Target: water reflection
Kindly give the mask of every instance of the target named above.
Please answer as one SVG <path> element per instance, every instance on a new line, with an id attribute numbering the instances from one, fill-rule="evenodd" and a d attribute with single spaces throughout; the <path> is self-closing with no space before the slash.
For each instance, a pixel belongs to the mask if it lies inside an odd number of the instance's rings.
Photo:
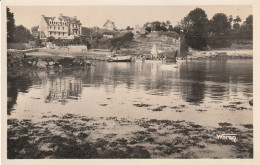
<path id="1" fill-rule="evenodd" d="M 183 99 L 184 99 L 188 102 L 190 102 L 196 104 L 202 103 L 204 98 L 205 88 L 206 72 L 206 65 L 205 61 L 202 63 L 194 63 L 194 65 L 190 65 L 184 64 L 180 66 L 180 79 L 184 80 L 183 81 L 183 82 L 180 86 Z"/>
<path id="2" fill-rule="evenodd" d="M 31 78 L 30 78 L 29 74 L 25 73 L 26 74 L 21 73 L 17 72 L 19 73 L 9 73 L 7 77 L 8 84 L 7 85 L 7 113 L 9 116 L 14 109 L 13 110 L 13 106 L 17 103 L 16 102 L 18 96 L 18 92 L 27 93 L 29 88 L 32 84 Z"/>
<path id="3" fill-rule="evenodd" d="M 49 93 L 45 99 L 47 103 L 55 101 L 61 102 L 64 105 L 67 101 L 68 103 L 68 99 L 77 100 L 78 100 L 82 91 L 82 80 L 79 78 L 56 78 L 58 79 L 51 78 L 48 85 L 47 84 L 47 88 L 49 88 Z"/>
<path id="4" fill-rule="evenodd" d="M 18 72 L 15 74 L 8 74 L 8 115 L 10 115 L 18 97 L 19 93 L 26 93 L 37 89 L 43 91 L 44 95 L 43 103 L 50 103 L 57 102 L 63 105 L 70 101 L 80 99 L 84 89 L 93 88 L 103 89 L 107 93 L 115 93 L 117 88 L 121 88 L 128 89 L 129 92 L 135 91 L 139 91 L 145 94 L 152 95 L 158 95 L 182 98 L 183 101 L 198 105 L 204 102 L 205 98 L 209 98 L 215 100 L 223 100 L 235 95 L 240 92 L 247 97 L 252 97 L 253 90 L 252 86 L 253 82 L 252 77 L 253 72 L 252 67 L 252 60 L 232 60 L 227 62 L 207 61 L 199 61 L 179 63 L 177 69 L 165 70 L 161 69 L 161 63 L 155 62 L 117 63 L 94 62 L 95 67 L 83 69 L 73 70 L 47 71 L 36 71 Z"/>

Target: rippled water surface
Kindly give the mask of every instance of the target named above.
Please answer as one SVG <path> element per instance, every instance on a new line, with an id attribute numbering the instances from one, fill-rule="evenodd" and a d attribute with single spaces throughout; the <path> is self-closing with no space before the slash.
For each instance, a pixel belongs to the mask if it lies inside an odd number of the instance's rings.
<path id="1" fill-rule="evenodd" d="M 128 63 L 119 63 L 93 62 L 94 67 L 82 69 L 65 69 L 58 71 L 34 70 L 17 72 L 16 75 L 8 75 L 8 118 L 39 120 L 46 114 L 54 114 L 61 115 L 69 113 L 79 115 L 85 115 L 93 117 L 120 117 L 138 119 L 144 118 L 153 119 L 182 120 L 195 122 L 204 126 L 216 126 L 221 122 L 228 122 L 239 128 L 243 124 L 252 124 L 252 108 L 248 103 L 253 95 L 253 79 L 252 60 L 229 60 L 225 62 L 219 61 L 194 61 L 177 63 L 177 67 L 173 64 L 165 64 L 159 61 L 151 61 Z"/>

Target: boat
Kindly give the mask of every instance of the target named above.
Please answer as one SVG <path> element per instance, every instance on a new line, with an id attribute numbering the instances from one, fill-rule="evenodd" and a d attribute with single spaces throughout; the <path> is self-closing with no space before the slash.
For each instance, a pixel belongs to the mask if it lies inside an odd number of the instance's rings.
<path id="1" fill-rule="evenodd" d="M 178 65 L 175 63 L 170 63 L 168 64 L 162 64 L 161 67 L 162 70 L 171 70 L 175 68 L 178 68 Z"/>
<path id="2" fill-rule="evenodd" d="M 129 55 L 113 55 L 110 57 L 108 57 L 107 61 L 110 62 L 131 62 L 132 61 L 132 57 Z"/>
<path id="3" fill-rule="evenodd" d="M 158 57 L 158 52 L 156 46 L 156 44 L 154 44 L 152 49 L 151 50 L 150 54 L 151 54 L 153 59 L 157 59 Z"/>

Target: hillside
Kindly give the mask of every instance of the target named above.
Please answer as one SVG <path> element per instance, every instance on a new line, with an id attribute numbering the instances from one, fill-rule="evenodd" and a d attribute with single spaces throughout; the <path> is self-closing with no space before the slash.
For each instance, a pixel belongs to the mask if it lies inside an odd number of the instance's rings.
<path id="1" fill-rule="evenodd" d="M 133 44 L 133 48 L 129 49 L 122 49 L 121 52 L 128 53 L 136 55 L 146 54 L 150 54 L 151 50 L 155 44 L 158 51 L 159 52 L 170 52 L 174 50 L 178 50 L 180 45 L 180 41 L 177 37 L 173 37 L 165 35 L 161 35 L 157 33 L 151 33 L 145 36 L 141 36 L 135 37 L 135 41 Z"/>

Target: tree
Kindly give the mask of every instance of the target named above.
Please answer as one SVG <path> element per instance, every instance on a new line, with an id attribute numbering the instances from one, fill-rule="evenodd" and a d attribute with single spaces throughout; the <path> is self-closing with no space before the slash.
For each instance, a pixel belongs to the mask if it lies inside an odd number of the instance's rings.
<path id="1" fill-rule="evenodd" d="M 7 42 L 14 42 L 14 38 L 15 26 L 14 14 L 10 12 L 10 10 L 11 9 L 7 8 Z"/>
<path id="2" fill-rule="evenodd" d="M 50 37 L 47 37 L 47 42 L 52 42 L 56 39 L 52 36 L 48 36 Z"/>
<path id="3" fill-rule="evenodd" d="M 133 30 L 134 29 L 129 26 L 128 25 L 126 29 L 129 33 L 132 29 Z"/>
<path id="4" fill-rule="evenodd" d="M 253 39 L 253 15 L 249 15 L 246 19 L 245 23 L 244 21 L 246 32 L 246 36 L 247 34 L 248 39 Z"/>
<path id="5" fill-rule="evenodd" d="M 126 34 L 120 37 L 114 38 L 111 40 L 111 50 L 119 50 L 124 47 L 124 48 L 129 47 L 130 47 L 131 44 L 133 40 L 133 35 L 134 37 L 133 33 L 129 32 L 131 33 L 126 33 Z"/>
<path id="6" fill-rule="evenodd" d="M 39 28 L 39 26 L 34 26 L 31 28 L 31 32 L 37 32 Z"/>
<path id="7" fill-rule="evenodd" d="M 208 35 L 209 32 L 208 27 L 209 21 L 205 12 L 205 11 L 200 8 L 197 8 L 193 10 L 181 21 L 181 28 L 183 31 L 187 44 L 191 47 L 199 50 L 203 50 L 206 49 L 207 45 Z"/>
<path id="8" fill-rule="evenodd" d="M 249 15 L 246 19 L 245 23 L 246 23 L 247 26 L 253 26 L 253 15 Z"/>
<path id="9" fill-rule="evenodd" d="M 174 26 L 172 30 L 173 31 L 177 32 L 179 35 L 181 32 L 181 27 L 179 23 L 178 25 Z"/>
<path id="10" fill-rule="evenodd" d="M 238 16 L 236 16 L 236 19 L 233 19 L 234 23 L 233 26 L 233 30 L 234 28 L 235 32 L 238 32 L 240 28 L 240 26 L 239 22 L 241 22 L 241 18 Z"/>
<path id="11" fill-rule="evenodd" d="M 229 14 L 228 21 L 230 25 L 230 29 L 231 29 L 233 20 L 233 17 L 234 16 L 230 15 Z"/>
<path id="12" fill-rule="evenodd" d="M 181 36 L 176 32 L 174 31 L 166 31 L 168 32 L 164 31 L 160 31 L 158 32 L 159 36 L 165 36 L 177 39 Z"/>
<path id="13" fill-rule="evenodd" d="M 167 27 L 165 26 L 160 26 L 159 31 L 168 31 Z"/>
<path id="14" fill-rule="evenodd" d="M 39 36 L 37 37 L 36 37 L 33 39 L 38 47 L 41 46 L 42 46 L 42 42 Z"/>
<path id="15" fill-rule="evenodd" d="M 171 23 L 171 22 L 167 20 L 166 23 L 168 27 Z"/>
<path id="16" fill-rule="evenodd" d="M 236 23 L 233 24 L 233 30 L 234 28 L 235 32 L 238 32 L 240 29 L 240 24 Z"/>
<path id="17" fill-rule="evenodd" d="M 155 21 L 151 23 L 151 30 L 154 31 L 159 31 L 160 29 L 161 23 L 159 21 Z"/>
<path id="18" fill-rule="evenodd" d="M 213 17 L 210 21 L 210 32 L 214 34 L 212 35 L 226 35 L 230 30 L 230 22 L 228 20 L 227 16 L 225 14 L 221 13 L 218 13 L 213 16 Z"/>
<path id="19" fill-rule="evenodd" d="M 21 43 L 25 43 L 32 39 L 33 39 L 33 37 L 28 29 L 22 25 L 18 25 L 20 26 L 16 26 L 15 29 L 15 33 L 14 38 L 15 42 Z"/>
<path id="20" fill-rule="evenodd" d="M 147 33 L 150 33 L 151 31 L 151 27 L 146 27 L 145 29 Z"/>
<path id="21" fill-rule="evenodd" d="M 162 22 L 160 26 L 165 27 L 168 25 L 164 22 Z"/>
<path id="22" fill-rule="evenodd" d="M 168 27 L 168 31 L 174 31 L 173 27 L 171 26 L 173 25 L 169 25 Z"/>
<path id="23" fill-rule="evenodd" d="M 238 16 L 236 16 L 236 19 L 232 20 L 236 23 L 237 23 L 241 22 L 241 18 Z"/>
<path id="24" fill-rule="evenodd" d="M 246 21 L 244 21 L 241 27 L 239 32 L 238 32 L 240 37 L 244 38 L 242 39 L 247 39 L 252 40 L 253 38 L 253 15 L 249 15 L 246 19 Z"/>
<path id="25" fill-rule="evenodd" d="M 230 22 L 225 14 L 221 13 L 216 13 L 210 21 L 210 33 L 209 40 L 208 42 L 210 46 L 214 48 L 219 48 L 228 47 L 232 44 L 231 43 L 228 39 L 231 28 Z"/>
<path id="26" fill-rule="evenodd" d="M 150 22 L 146 22 L 143 26 L 145 28 L 150 27 L 151 23 Z"/>

